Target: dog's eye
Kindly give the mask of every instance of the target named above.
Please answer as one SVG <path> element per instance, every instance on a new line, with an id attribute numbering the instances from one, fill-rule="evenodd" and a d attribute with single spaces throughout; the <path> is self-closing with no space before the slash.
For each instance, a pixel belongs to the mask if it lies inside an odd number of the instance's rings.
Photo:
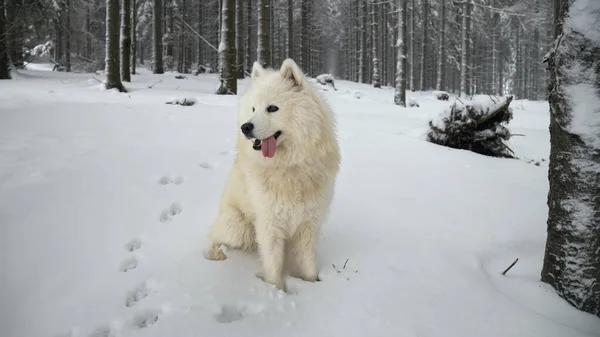
<path id="1" fill-rule="evenodd" d="M 266 112 L 272 112 L 270 113 L 278 111 L 279 109 L 278 107 L 273 105 L 269 105 L 266 110 L 268 111 Z"/>
<path id="2" fill-rule="evenodd" d="M 252 108 L 252 112 L 255 112 L 255 108 L 253 106 Z"/>

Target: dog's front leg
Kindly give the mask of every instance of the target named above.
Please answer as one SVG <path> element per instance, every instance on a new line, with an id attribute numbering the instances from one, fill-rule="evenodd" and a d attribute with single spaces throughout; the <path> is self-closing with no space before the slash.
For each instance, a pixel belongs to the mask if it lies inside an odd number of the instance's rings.
<path id="1" fill-rule="evenodd" d="M 262 264 L 262 271 L 258 275 L 263 281 L 275 285 L 279 290 L 287 291 L 284 279 L 283 268 L 285 253 L 285 233 L 277 223 L 271 219 L 264 219 L 267 221 L 257 221 L 256 232 L 258 246 Z"/>

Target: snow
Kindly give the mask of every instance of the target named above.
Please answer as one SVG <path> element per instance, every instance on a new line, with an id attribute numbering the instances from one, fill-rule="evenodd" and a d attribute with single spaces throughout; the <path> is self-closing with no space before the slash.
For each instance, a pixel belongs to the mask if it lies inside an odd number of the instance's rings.
<path id="1" fill-rule="evenodd" d="M 546 234 L 547 160 L 535 167 L 526 160 L 549 158 L 548 103 L 515 100 L 511 131 L 527 135 L 511 139 L 510 146 L 522 160 L 496 159 L 425 142 L 428 121 L 452 103 L 437 100 L 431 92 L 408 92 L 408 99 L 419 100 L 420 108 L 403 108 L 393 104 L 394 88 L 338 81 L 339 90 L 322 92 L 336 111 L 343 159 L 330 216 L 323 228 L 319 256 L 321 282 L 315 284 L 287 278 L 290 295 L 283 294 L 254 277 L 258 264 L 256 257 L 231 250 L 227 261 L 216 262 L 203 259 L 208 230 L 217 213 L 218 202 L 234 158 L 237 131 L 236 108 L 239 96 L 215 96 L 218 75 L 201 75 L 182 81 L 142 69 L 128 84 L 128 93 L 101 91 L 91 75 L 32 70 L 14 71 L 14 80 L 0 82 L 0 270 L 0 335 L 11 337 L 64 336 L 355 336 L 408 336 L 565 337 L 600 336 L 600 319 L 575 310 L 539 280 Z M 189 108 L 164 103 L 170 97 L 193 97 L 197 103 Z M 500 273 L 518 257 L 520 261 L 504 276 Z M 249 80 L 240 81 L 239 92 L 246 90 Z"/>

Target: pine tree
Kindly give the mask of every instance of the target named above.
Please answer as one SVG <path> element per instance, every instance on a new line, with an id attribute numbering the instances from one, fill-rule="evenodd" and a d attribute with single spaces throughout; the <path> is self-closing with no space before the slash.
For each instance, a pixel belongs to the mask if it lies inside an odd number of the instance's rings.
<path id="1" fill-rule="evenodd" d="M 265 68 L 270 67 L 271 54 L 270 37 L 270 0 L 259 0 L 258 17 L 257 47 L 257 59 L 259 63 Z"/>
<path id="2" fill-rule="evenodd" d="M 379 52 L 379 40 L 378 23 L 379 19 L 377 13 L 376 4 L 374 0 L 371 5 L 371 11 L 372 23 L 371 21 L 372 33 L 371 37 L 372 39 L 372 60 L 373 64 L 372 77 L 372 83 L 373 87 L 378 88 L 382 87 L 381 86 L 380 61 L 378 56 Z"/>
<path id="3" fill-rule="evenodd" d="M 236 0 L 222 0 L 222 12 L 221 16 L 222 20 L 221 29 L 221 37 L 219 47 L 219 64 L 220 80 L 221 84 L 216 93 L 221 95 L 228 94 L 237 95 L 236 56 L 237 55 L 235 47 L 236 42 L 235 23 L 235 6 Z"/>
<path id="4" fill-rule="evenodd" d="M 396 89 L 394 97 L 395 104 L 406 108 L 406 87 L 407 81 L 406 77 L 407 73 L 407 45 L 406 41 L 407 37 L 407 4 L 408 0 L 398 0 L 398 6 L 397 39 L 396 46 L 397 50 L 396 55 L 397 59 L 396 74 Z"/>
<path id="5" fill-rule="evenodd" d="M 549 179 L 547 237 L 541 280 L 555 288 L 560 296 L 577 308 L 600 317 L 600 211 L 600 125 L 592 123 L 600 114 L 600 29 L 597 24 L 600 20 L 600 3 L 586 0 L 555 0 L 558 13 L 556 26 L 560 27 L 556 43 L 548 59 L 548 66 L 550 74 L 549 98 L 550 106 L 550 136 L 551 146 L 549 170 Z"/>
<path id="6" fill-rule="evenodd" d="M 121 59 L 120 57 L 121 65 L 121 77 L 122 81 L 127 82 L 131 82 L 130 62 L 131 44 L 131 27 L 130 23 L 131 19 L 131 5 L 130 0 L 122 0 L 121 21 L 121 36 L 120 40 L 121 44 Z"/>
<path id="7" fill-rule="evenodd" d="M 163 47 L 162 38 L 163 40 L 163 28 L 162 11 L 163 7 L 162 0 L 153 0 L 153 20 L 152 24 L 153 28 L 153 74 L 164 74 L 162 51 Z"/>
<path id="8" fill-rule="evenodd" d="M 10 61 L 8 55 L 7 37 L 6 30 L 6 21 L 5 17 L 4 10 L 0 10 L 0 80 L 11 79 L 10 72 Z M 5 4 L 5 0 L 0 0 L 0 8 L 4 8 Z"/>
<path id="9" fill-rule="evenodd" d="M 106 0 L 106 56 L 105 60 L 106 74 L 106 79 L 105 86 L 107 90 L 115 88 L 122 92 L 126 92 L 121 82 L 119 64 L 120 59 L 119 54 L 119 0 Z"/>

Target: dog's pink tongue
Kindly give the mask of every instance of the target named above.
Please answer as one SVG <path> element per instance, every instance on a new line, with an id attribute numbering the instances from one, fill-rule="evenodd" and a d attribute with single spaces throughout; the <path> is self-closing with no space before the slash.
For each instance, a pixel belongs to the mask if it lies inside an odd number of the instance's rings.
<path id="1" fill-rule="evenodd" d="M 264 157 L 272 158 L 274 155 L 276 151 L 276 140 L 274 136 L 272 136 L 262 141 L 262 145 L 261 147 L 262 153 Z"/>

